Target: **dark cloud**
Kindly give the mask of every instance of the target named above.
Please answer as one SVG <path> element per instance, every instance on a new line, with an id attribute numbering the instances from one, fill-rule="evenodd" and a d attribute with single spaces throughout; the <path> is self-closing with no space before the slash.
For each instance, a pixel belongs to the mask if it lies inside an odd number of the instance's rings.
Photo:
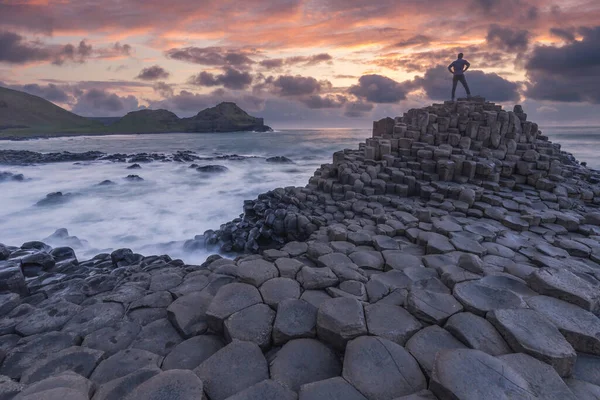
<path id="1" fill-rule="evenodd" d="M 137 79 L 146 80 L 150 80 L 167 79 L 171 74 L 158 65 L 155 65 L 150 67 L 145 68 L 138 74 Z"/>
<path id="2" fill-rule="evenodd" d="M 387 77 L 379 75 L 378 74 L 360 76 L 358 85 L 354 85 L 349 88 L 349 93 L 359 98 L 375 103 L 396 103 L 402 100 L 406 99 L 406 95 L 411 89 L 410 85 L 406 83 L 399 83 Z"/>
<path id="3" fill-rule="evenodd" d="M 0 62 L 14 63 L 18 64 L 30 62 L 46 60 L 50 58 L 51 54 L 48 49 L 43 48 L 36 44 L 28 41 L 23 37 L 15 33 L 3 31 L 0 31 Z"/>
<path id="4" fill-rule="evenodd" d="M 115 93 L 111 93 L 101 89 L 91 89 L 81 94 L 72 108 L 72 111 L 83 116 L 121 116 L 128 112 L 138 109 L 139 107 L 137 98 L 131 95 L 127 96 L 119 96 Z"/>
<path id="5" fill-rule="evenodd" d="M 563 40 L 568 42 L 572 42 L 575 41 L 575 29 L 571 28 L 564 29 L 562 28 L 551 28 L 550 31 L 551 34 L 558 37 Z"/>
<path id="6" fill-rule="evenodd" d="M 343 106 L 347 101 L 347 97 L 342 95 L 336 94 L 338 95 L 327 95 L 323 96 L 317 95 L 313 95 L 300 99 L 301 102 L 311 109 L 339 108 Z"/>
<path id="7" fill-rule="evenodd" d="M 522 52 L 526 50 L 529 44 L 531 34 L 526 30 L 521 30 L 523 29 L 515 30 L 507 27 L 503 27 L 494 24 L 490 26 L 486 38 L 487 43 L 492 46 L 499 49 L 510 52 Z"/>
<path id="8" fill-rule="evenodd" d="M 173 96 L 174 95 L 174 91 L 172 86 L 163 82 L 158 82 L 153 85 L 153 90 L 158 93 L 164 98 Z"/>
<path id="9" fill-rule="evenodd" d="M 188 47 L 184 48 L 174 48 L 166 51 L 165 55 L 169 58 L 207 66 L 231 66 L 239 68 L 247 68 L 256 62 L 249 57 L 255 53 L 248 51 L 227 49 L 219 47 L 208 47 L 204 48 L 194 47 Z"/>
<path id="10" fill-rule="evenodd" d="M 431 38 L 429 36 L 423 35 L 417 35 L 402 41 L 395 44 L 394 45 L 393 47 L 399 47 L 401 48 L 419 46 L 426 45 L 430 43 L 431 43 Z"/>
<path id="11" fill-rule="evenodd" d="M 357 118 L 364 117 L 373 110 L 374 106 L 373 104 L 360 101 L 356 101 L 354 102 L 350 102 L 346 104 L 344 114 L 346 117 Z"/>
<path id="12" fill-rule="evenodd" d="M 86 43 L 84 39 L 78 44 L 80 45 L 75 46 L 71 44 L 64 45 L 57 53 L 54 57 L 52 64 L 57 65 L 62 65 L 69 62 L 74 63 L 84 63 L 92 54 L 93 50 L 92 46 Z"/>
<path id="13" fill-rule="evenodd" d="M 529 82 L 527 86 L 526 95 L 531 98 L 539 100 L 548 100 L 570 102 L 579 102 L 600 103 L 600 26 L 593 28 L 580 28 L 578 33 L 582 35 L 582 40 L 573 42 L 561 47 L 545 46 L 539 46 L 534 49 L 525 65 Z"/>
<path id="14" fill-rule="evenodd" d="M 466 74 L 466 78 L 473 95 L 480 95 L 491 101 L 503 102 L 506 101 L 517 101 L 520 97 L 519 92 L 520 84 L 507 80 L 494 73 L 487 73 L 476 70 L 470 70 Z M 428 69 L 423 78 L 416 78 L 414 84 L 422 88 L 430 99 L 437 100 L 443 100 L 451 98 L 452 76 L 444 66 Z M 462 89 L 460 82 L 457 89 L 457 94 L 460 98 L 463 89 Z"/>
<path id="15" fill-rule="evenodd" d="M 319 81 L 311 77 L 306 77 L 298 75 L 294 76 L 288 75 L 283 75 L 271 81 L 275 92 L 282 96 L 301 96 L 317 94 L 323 89 L 324 85 L 330 84 L 326 82 Z"/>
<path id="16" fill-rule="evenodd" d="M 251 74 L 247 72 L 243 72 L 232 68 L 225 68 L 222 74 L 218 74 L 216 75 L 212 73 L 204 71 L 191 77 L 188 82 L 195 85 L 211 87 L 214 86 L 222 86 L 228 89 L 236 90 L 240 90 L 248 88 L 251 85 L 253 78 Z"/>
<path id="17" fill-rule="evenodd" d="M 278 58 L 262 60 L 259 64 L 262 67 L 266 69 L 278 69 L 283 67 L 287 67 L 295 65 L 310 66 L 316 65 L 324 62 L 331 63 L 333 57 L 326 53 L 323 53 L 310 56 L 299 56 L 284 58 Z"/>

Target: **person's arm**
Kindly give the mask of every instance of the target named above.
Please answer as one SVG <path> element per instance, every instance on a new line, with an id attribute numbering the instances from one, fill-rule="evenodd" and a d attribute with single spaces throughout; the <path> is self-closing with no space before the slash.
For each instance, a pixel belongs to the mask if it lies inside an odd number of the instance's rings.
<path id="1" fill-rule="evenodd" d="M 454 65 L 454 62 L 452 63 L 448 66 L 448 69 L 450 73 L 454 73 L 454 71 L 452 69 Z"/>
<path id="2" fill-rule="evenodd" d="M 465 64 L 466 66 L 463 72 L 465 72 L 469 69 L 470 65 L 470 64 L 469 62 L 465 60 Z"/>

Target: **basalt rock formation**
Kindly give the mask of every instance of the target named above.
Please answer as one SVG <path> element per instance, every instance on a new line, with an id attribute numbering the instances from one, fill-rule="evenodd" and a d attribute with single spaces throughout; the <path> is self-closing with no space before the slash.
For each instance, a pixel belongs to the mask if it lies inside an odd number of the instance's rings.
<path id="1" fill-rule="evenodd" d="M 573 157 L 548 140 L 517 106 L 511 113 L 478 98 L 413 110 L 398 118 L 375 122 L 373 136 L 355 150 L 336 152 L 332 163 L 319 168 L 306 187 L 277 189 L 245 203 L 242 217 L 186 243 L 191 248 L 208 245 L 260 253 L 233 257 L 210 256 L 202 266 L 187 265 L 167 256 L 144 257 L 125 248 L 79 263 L 70 247 L 52 248 L 41 242 L 28 242 L 19 247 L 0 246 L 0 343 L 0 394 L 20 399 L 137 399 L 168 392 L 170 398 L 223 400 L 336 399 L 378 400 L 421 399 L 595 399 L 600 391 L 600 174 L 579 164 Z"/>

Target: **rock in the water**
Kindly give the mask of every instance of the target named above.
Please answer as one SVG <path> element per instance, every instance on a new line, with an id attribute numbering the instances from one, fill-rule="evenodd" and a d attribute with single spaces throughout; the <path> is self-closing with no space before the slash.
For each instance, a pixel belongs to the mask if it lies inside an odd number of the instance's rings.
<path id="1" fill-rule="evenodd" d="M 218 351 L 202 363 L 194 370 L 204 384 L 204 389 L 211 400 L 223 400 L 257 383 L 269 378 L 269 372 L 267 362 L 260 349 L 256 344 L 249 342 L 235 341 Z"/>
<path id="2" fill-rule="evenodd" d="M 322 343 L 314 339 L 296 339 L 288 342 L 278 351 L 270 366 L 271 378 L 286 387 L 294 391 L 298 391 L 302 385 L 334 377 L 340 375 L 342 367 L 338 358 L 332 350 Z"/>
<path id="3" fill-rule="evenodd" d="M 553 366 L 560 376 L 570 376 L 576 358 L 576 354 L 573 348 L 565 339 L 556 327 L 548 319 L 538 312 L 530 309 L 505 309 L 488 312 L 486 318 L 495 326 L 515 352 L 523 352 L 541 360 Z"/>
<path id="4" fill-rule="evenodd" d="M 201 166 L 195 169 L 198 171 L 204 173 L 223 173 L 229 171 L 227 167 L 219 165 L 204 165 L 206 166 Z"/>
<path id="5" fill-rule="evenodd" d="M 426 381 L 415 359 L 401 346 L 383 338 L 368 336 L 363 336 L 349 342 L 345 353 L 343 369 L 343 377 L 361 393 L 370 399 L 390 399 L 414 393 L 426 388 Z"/>

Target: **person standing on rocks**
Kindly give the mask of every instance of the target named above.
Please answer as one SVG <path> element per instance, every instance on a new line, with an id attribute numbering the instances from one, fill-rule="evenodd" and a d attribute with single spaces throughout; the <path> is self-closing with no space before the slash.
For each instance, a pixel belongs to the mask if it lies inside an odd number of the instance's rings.
<path id="1" fill-rule="evenodd" d="M 463 58 L 463 53 L 459 53 L 457 59 L 448 66 L 448 70 L 453 74 L 452 99 L 454 102 L 457 83 L 460 81 L 466 91 L 468 97 L 470 97 L 471 93 L 464 74 L 470 67 L 470 63 Z"/>

